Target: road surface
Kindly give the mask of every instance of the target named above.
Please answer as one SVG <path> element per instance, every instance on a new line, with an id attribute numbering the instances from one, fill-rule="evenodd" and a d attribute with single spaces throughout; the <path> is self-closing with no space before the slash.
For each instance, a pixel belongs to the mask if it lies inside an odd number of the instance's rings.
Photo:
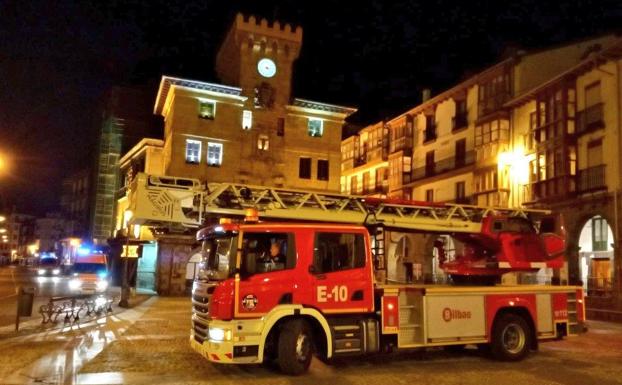
<path id="1" fill-rule="evenodd" d="M 45 303 L 52 296 L 64 296 L 70 294 L 68 283 L 70 278 L 66 276 L 50 277 L 42 277 L 38 276 L 36 267 L 26 266 L 16 266 L 12 265 L 0 267 L 0 327 L 15 323 L 17 292 L 19 287 L 34 287 L 36 295 L 33 310 L 33 317 L 40 317 L 37 313 L 39 306 Z"/>
<path id="2" fill-rule="evenodd" d="M 435 385 L 456 384 L 506 384 L 521 385 L 548 384 L 595 385 L 622 384 L 622 325 L 589 321 L 589 332 L 580 336 L 541 344 L 540 349 L 522 362 L 514 363 L 497 362 L 470 349 L 462 353 L 450 353 L 440 349 L 434 351 L 375 357 L 343 359 L 329 364 L 314 359 L 308 374 L 298 377 L 284 376 L 273 368 L 262 366 L 228 366 L 209 363 L 189 348 L 188 340 L 190 323 L 190 301 L 186 298 L 162 298 L 154 297 L 135 308 L 90 324 L 8 340 L 0 341 L 0 352 L 10 351 L 14 353 L 0 360 L 0 384 L 42 383 L 77 384 L 291 384 L 300 385 L 337 384 L 431 384 Z"/>

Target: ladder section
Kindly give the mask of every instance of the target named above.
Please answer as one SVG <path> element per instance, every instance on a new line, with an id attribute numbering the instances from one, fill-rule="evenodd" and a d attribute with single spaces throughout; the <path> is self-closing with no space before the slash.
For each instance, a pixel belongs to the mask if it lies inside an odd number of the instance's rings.
<path id="1" fill-rule="evenodd" d="M 578 314 L 577 299 L 576 292 L 571 292 L 567 294 L 567 301 L 568 323 L 568 335 L 577 335 L 581 332 L 579 323 L 578 322 Z"/>
<path id="2" fill-rule="evenodd" d="M 245 217 L 247 208 L 257 209 L 260 219 L 326 222 L 374 226 L 379 225 L 389 230 L 397 230 L 448 233 L 477 233 L 481 231 L 481 219 L 492 213 L 510 216 L 525 216 L 529 213 L 548 213 L 547 211 L 485 207 L 467 205 L 370 198 L 361 196 L 229 183 L 208 183 L 207 188 L 196 179 L 149 175 L 139 172 L 130 185 L 128 192 L 129 208 L 132 212 L 132 223 L 150 226 L 169 226 L 199 227 L 207 217 Z"/>
<path id="3" fill-rule="evenodd" d="M 513 216 L 526 216 L 528 211 L 544 213 L 547 211 L 481 207 L 470 205 L 419 202 L 411 201 L 374 199 L 357 196 L 257 186 L 223 183 L 209 183 L 205 201 L 205 215 L 245 216 L 245 209 L 252 208 L 257 209 L 261 218 L 288 220 L 318 221 L 340 223 L 374 225 L 381 225 L 388 229 L 397 229 L 433 232 L 457 232 L 476 233 L 481 231 L 481 219 L 490 213 L 502 213 Z"/>
<path id="4" fill-rule="evenodd" d="M 203 201 L 205 193 L 204 189 L 200 182 L 196 179 L 149 175 L 144 173 L 140 173 L 133 179 L 128 191 L 129 209 L 132 213 L 132 224 L 152 226 L 168 226 L 177 224 L 186 227 L 197 227 L 201 225 L 203 217 Z"/>

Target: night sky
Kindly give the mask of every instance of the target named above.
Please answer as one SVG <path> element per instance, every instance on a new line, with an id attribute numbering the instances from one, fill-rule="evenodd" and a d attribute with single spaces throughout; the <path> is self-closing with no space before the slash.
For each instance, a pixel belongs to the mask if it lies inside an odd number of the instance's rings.
<path id="1" fill-rule="evenodd" d="M 61 178 L 91 160 L 98 119 L 98 105 L 105 91 L 112 85 L 148 84 L 155 88 L 162 74 L 216 82 L 213 65 L 217 49 L 237 11 L 304 27 L 304 40 L 301 55 L 295 67 L 294 96 L 359 107 L 360 111 L 352 119 L 353 123 L 364 124 L 393 115 L 419 103 L 422 88 L 432 88 L 433 94 L 451 86 L 461 79 L 493 63 L 513 48 L 535 49 L 609 32 L 619 32 L 622 25 L 622 1 L 616 1 L 448 1 L 251 1 L 96 1 L 3 1 L 0 6 L 0 153 L 7 153 L 12 160 L 10 176 L 0 176 L 0 203 L 15 204 L 19 211 L 40 214 L 58 207 Z"/>

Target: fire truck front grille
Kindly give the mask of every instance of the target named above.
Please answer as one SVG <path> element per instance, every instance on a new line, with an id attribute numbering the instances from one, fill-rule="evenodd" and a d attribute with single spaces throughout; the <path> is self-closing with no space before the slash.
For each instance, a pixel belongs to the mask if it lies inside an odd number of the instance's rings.
<path id="1" fill-rule="evenodd" d="M 196 281 L 192 295 L 192 301 L 193 323 L 194 337 L 196 341 L 201 343 L 208 338 L 208 331 L 207 322 L 209 318 L 209 305 L 210 299 L 215 289 L 216 284 L 206 282 Z"/>
<path id="2" fill-rule="evenodd" d="M 208 339 L 208 329 L 207 325 L 202 324 L 200 320 L 194 319 L 193 321 L 193 325 L 194 337 L 197 342 L 202 343 L 206 340 Z"/>

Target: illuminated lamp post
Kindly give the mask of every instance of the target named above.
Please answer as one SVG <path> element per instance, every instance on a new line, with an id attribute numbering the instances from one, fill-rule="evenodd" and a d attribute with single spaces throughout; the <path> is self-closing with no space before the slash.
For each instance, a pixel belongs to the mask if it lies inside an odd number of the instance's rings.
<path id="1" fill-rule="evenodd" d="M 126 230 L 126 243 L 122 253 L 121 257 L 123 261 L 121 294 L 120 300 L 118 305 L 121 307 L 128 308 L 129 306 L 130 291 L 129 278 L 129 268 L 128 264 L 129 254 L 129 243 L 131 231 L 131 220 L 133 215 L 132 211 L 128 209 L 124 213 L 124 218 Z"/>

